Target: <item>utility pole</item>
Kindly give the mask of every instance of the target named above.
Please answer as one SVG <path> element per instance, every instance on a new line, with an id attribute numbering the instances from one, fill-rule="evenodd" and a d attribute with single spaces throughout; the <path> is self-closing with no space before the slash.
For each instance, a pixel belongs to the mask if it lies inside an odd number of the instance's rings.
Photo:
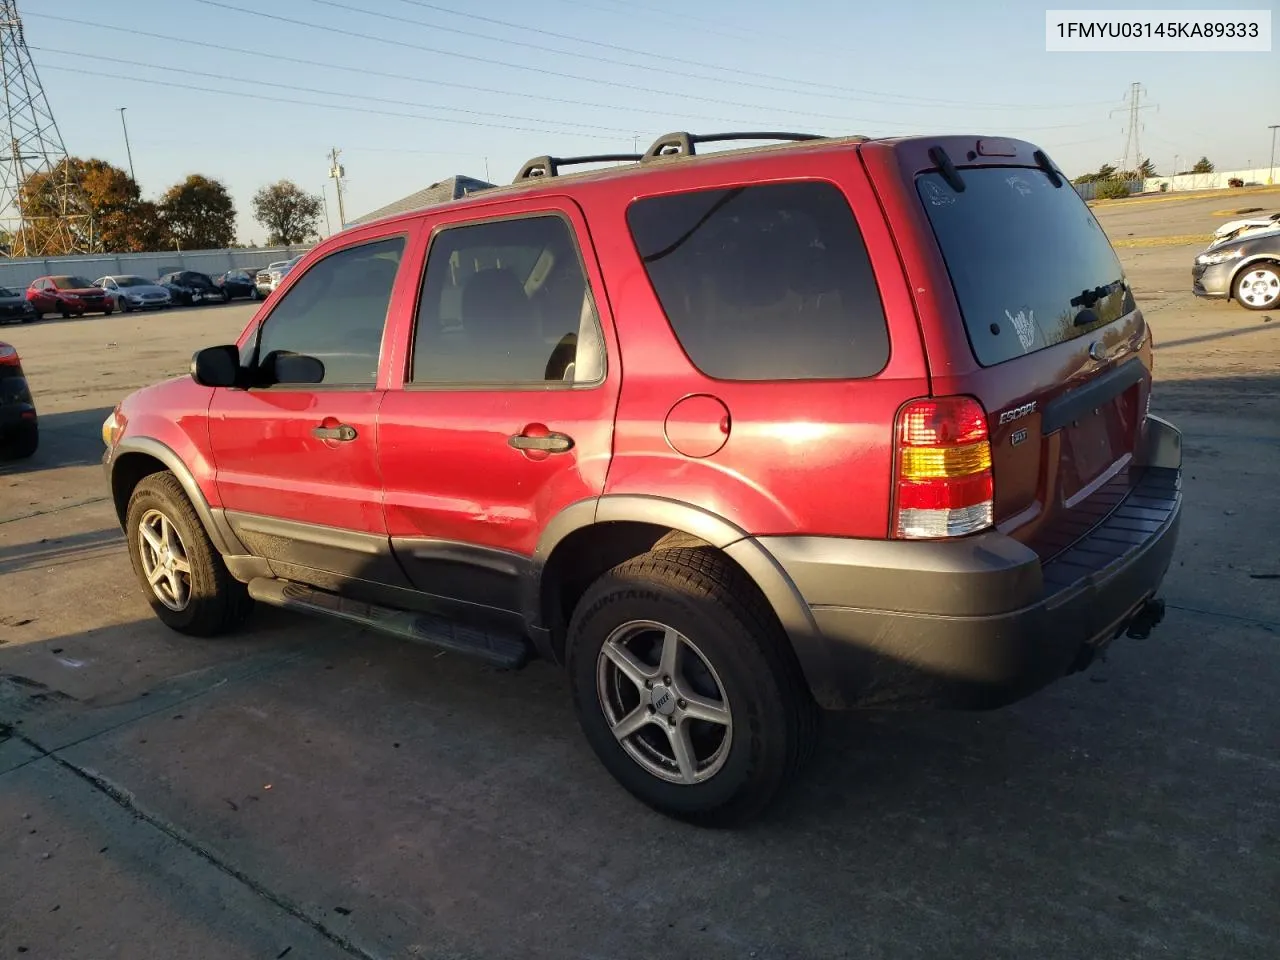
<path id="1" fill-rule="evenodd" d="M 120 113 L 123 132 L 129 166 L 130 178 L 136 182 L 126 122 L 125 115 L 126 107 L 120 107 L 116 110 Z"/>
<path id="2" fill-rule="evenodd" d="M 329 156 L 331 163 L 329 175 L 335 182 L 340 230 L 345 228 L 345 218 L 342 180 L 345 176 L 345 169 L 339 162 L 341 151 L 333 146 Z"/>
<path id="3" fill-rule="evenodd" d="M 332 234 L 327 197 L 327 184 L 322 184 L 322 199 L 326 225 L 326 236 L 331 236 Z"/>
<path id="4" fill-rule="evenodd" d="M 1280 124 L 1273 124 L 1268 126 L 1272 133 L 1272 139 L 1270 161 L 1269 165 L 1270 169 L 1268 183 L 1275 184 L 1275 159 L 1276 131 L 1280 128 Z"/>
<path id="5" fill-rule="evenodd" d="M 1141 101 L 1146 92 L 1141 83 L 1135 82 L 1130 85 L 1129 104 L 1125 107 L 1110 111 L 1112 115 L 1123 108 L 1128 114 L 1127 127 L 1125 133 L 1125 142 L 1120 163 L 1120 175 L 1136 171 L 1142 164 L 1139 141 L 1140 119 L 1140 111 L 1149 108 L 1150 105 L 1142 105 Z"/>

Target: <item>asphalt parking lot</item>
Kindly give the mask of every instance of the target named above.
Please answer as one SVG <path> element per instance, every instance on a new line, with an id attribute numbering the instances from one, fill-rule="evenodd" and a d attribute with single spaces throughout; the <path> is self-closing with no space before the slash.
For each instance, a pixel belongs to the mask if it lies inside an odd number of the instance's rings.
<path id="1" fill-rule="evenodd" d="M 560 676 L 543 664 L 512 674 L 346 627 L 261 609 L 235 638 L 204 642 L 171 634 L 151 616 L 132 574 L 100 468 L 100 423 L 124 392 L 184 370 L 195 347 L 232 340 L 254 308 L 240 304 L 0 328 L 21 353 L 40 407 L 43 447 L 30 463 L 0 467 L 0 954 L 41 958 L 632 957 L 1267 958 L 1280 956 L 1280 504 L 1280 317 L 1197 300 L 1188 293 L 1190 261 L 1201 245 L 1151 240 L 1211 232 L 1230 199 L 1100 205 L 1096 210 L 1119 249 L 1157 339 L 1155 410 L 1183 428 L 1186 506 L 1179 550 L 1164 589 L 1169 615 L 1148 641 L 1119 640 L 1105 661 L 1011 708 L 987 714 L 833 715 L 812 773 L 767 820 L 739 833 L 697 831 L 647 812 L 615 785 L 580 738 Z M 1280 191 L 1255 201 L 1280 210 Z"/>

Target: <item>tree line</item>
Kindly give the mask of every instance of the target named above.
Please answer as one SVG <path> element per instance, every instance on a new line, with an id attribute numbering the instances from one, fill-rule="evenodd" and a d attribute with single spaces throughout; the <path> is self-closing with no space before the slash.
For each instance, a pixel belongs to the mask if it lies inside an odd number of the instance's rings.
<path id="1" fill-rule="evenodd" d="M 127 172 L 102 160 L 68 157 L 51 170 L 32 174 L 20 185 L 22 228 L 16 235 L 0 236 L 0 243 L 11 256 L 56 255 L 85 250 L 98 253 L 125 253 L 178 249 L 222 249 L 236 245 L 236 208 L 227 187 L 217 179 L 196 173 L 169 187 L 156 202 L 142 198 L 139 185 Z M 251 201 L 255 219 L 267 230 L 267 245 L 301 244 L 318 238 L 322 199 L 285 179 L 258 189 Z M 70 235 L 56 228 L 63 217 L 70 228 Z"/>

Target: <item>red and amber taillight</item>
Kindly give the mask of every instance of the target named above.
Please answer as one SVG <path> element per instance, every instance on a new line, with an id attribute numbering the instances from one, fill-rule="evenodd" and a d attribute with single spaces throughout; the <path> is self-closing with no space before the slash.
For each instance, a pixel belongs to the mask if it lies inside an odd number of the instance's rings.
<path id="1" fill-rule="evenodd" d="M 915 400 L 905 405 L 898 413 L 895 441 L 895 514 L 893 536 L 903 539 L 929 539 L 962 536 L 988 528 L 993 525 L 993 482 L 991 449 L 985 411 L 974 398 L 959 396 Z"/>
<path id="2" fill-rule="evenodd" d="M 20 358 L 15 348 L 8 344 L 0 344 L 0 365 L 9 365 L 16 366 L 20 365 Z"/>

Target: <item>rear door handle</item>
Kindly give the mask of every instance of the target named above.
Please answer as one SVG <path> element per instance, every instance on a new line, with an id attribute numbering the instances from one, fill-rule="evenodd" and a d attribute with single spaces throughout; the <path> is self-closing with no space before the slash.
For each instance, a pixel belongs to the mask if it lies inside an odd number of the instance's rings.
<path id="1" fill-rule="evenodd" d="M 312 435 L 318 439 L 345 442 L 355 440 L 358 434 L 354 427 L 344 424 L 332 427 L 318 426 L 312 429 Z"/>
<path id="2" fill-rule="evenodd" d="M 540 451 L 550 453 L 561 453 L 569 451 L 574 445 L 573 439 L 565 434 L 557 433 L 549 433 L 544 435 L 535 435 L 519 434 L 509 437 L 508 442 L 511 447 L 520 450 Z"/>

